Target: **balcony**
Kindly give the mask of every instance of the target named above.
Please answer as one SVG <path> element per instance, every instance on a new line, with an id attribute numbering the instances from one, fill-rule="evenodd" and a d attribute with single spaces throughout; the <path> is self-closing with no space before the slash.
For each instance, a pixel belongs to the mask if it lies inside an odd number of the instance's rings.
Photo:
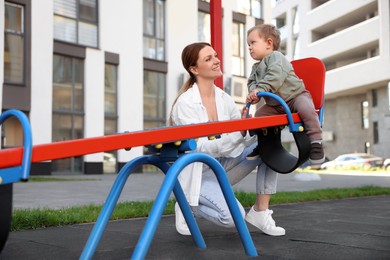
<path id="1" fill-rule="evenodd" d="M 338 32 L 324 38 L 308 45 L 306 50 L 303 52 L 308 56 L 314 56 L 326 61 L 336 61 L 339 55 L 345 56 L 343 57 L 348 59 L 348 53 L 351 53 L 351 58 L 353 55 L 352 53 L 360 49 L 365 52 L 370 48 L 374 47 L 375 43 L 379 41 L 380 37 L 380 22 L 379 17 L 375 17 Z"/>
<path id="2" fill-rule="evenodd" d="M 376 14 L 378 10 L 378 5 L 377 0 L 351 1 L 338 1 L 332 0 L 308 12 L 304 22 L 309 26 L 309 30 L 316 30 L 322 33 L 327 34 L 331 34 L 337 28 L 345 28 L 361 22 L 367 19 L 368 15 Z"/>
<path id="3" fill-rule="evenodd" d="M 341 95 L 346 95 L 358 93 L 364 93 L 369 88 L 373 88 L 383 86 L 387 86 L 389 79 L 388 73 L 390 70 L 390 61 L 382 57 L 379 56 L 371 58 L 329 71 L 326 73 L 325 92 L 327 98 L 335 97 Z"/>

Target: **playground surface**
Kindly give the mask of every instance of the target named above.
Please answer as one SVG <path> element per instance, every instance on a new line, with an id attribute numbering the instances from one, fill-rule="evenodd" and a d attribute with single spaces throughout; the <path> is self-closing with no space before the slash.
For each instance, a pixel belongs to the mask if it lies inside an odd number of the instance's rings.
<path id="1" fill-rule="evenodd" d="M 354 199 L 278 205 L 272 207 L 277 223 L 286 229 L 286 236 L 280 237 L 272 237 L 265 235 L 249 225 L 249 229 L 260 259 L 390 259 L 390 196 L 379 196 Z M 173 214 L 162 218 L 146 257 L 146 259 L 248 259 L 238 234 L 235 229 L 225 229 L 214 226 L 203 220 L 198 220 L 199 226 L 206 242 L 207 249 L 198 249 L 190 236 L 182 236 L 176 233 Z M 12 232 L 5 247 L 0 259 L 78 259 L 94 224 L 82 224 L 69 226 L 49 228 L 28 231 Z M 115 221 L 109 223 L 93 259 L 129 259 L 133 251 L 146 220 L 146 218 Z"/>
<path id="2" fill-rule="evenodd" d="M 286 229 L 286 237 L 269 237 L 247 224 L 260 259 L 390 259 L 390 196 L 370 197 L 277 205 L 271 206 L 277 224 Z M 162 218 L 145 259 L 248 259 L 236 230 L 217 227 L 201 219 L 197 220 L 207 246 L 206 250 L 197 248 L 190 236 L 183 236 L 176 233 L 174 215 L 162 216 Z M 93 223 L 24 231 L 11 232 L 0 259 L 78 259 L 85 245 L 94 224 Z M 47 207 L 62 206 L 54 190 L 43 188 L 51 186 L 65 197 L 61 187 L 76 186 L 80 183 L 84 188 L 78 190 L 78 200 L 65 200 L 68 206 L 81 204 L 93 201 L 87 194 L 91 191 L 92 187 L 97 187 L 105 198 L 115 176 L 83 176 L 85 178 L 105 180 L 100 182 L 96 181 L 38 183 L 15 183 L 14 188 L 14 207 L 24 209 L 22 190 L 30 194 L 29 199 L 34 200 L 32 194 L 37 194 L 37 188 L 46 196 Z M 129 259 L 145 224 L 146 218 L 110 221 L 94 256 L 94 259 Z M 390 187 L 390 176 L 346 176 L 321 174 L 317 175 L 295 173 L 279 176 L 279 191 L 302 190 L 337 187 L 350 187 L 366 185 L 374 185 Z M 134 195 L 141 192 L 134 187 L 141 186 L 143 193 L 153 198 L 152 190 L 158 187 L 162 174 L 137 174 L 129 177 L 127 190 Z M 250 174 L 235 190 L 252 191 L 255 174 Z M 128 200 L 131 194 L 124 193 L 124 197 Z M 68 190 L 68 196 L 77 191 Z M 96 202 L 100 201 L 100 196 L 95 196 Z M 148 200 L 147 196 L 136 200 Z M 77 178 L 82 176 L 71 176 Z"/>

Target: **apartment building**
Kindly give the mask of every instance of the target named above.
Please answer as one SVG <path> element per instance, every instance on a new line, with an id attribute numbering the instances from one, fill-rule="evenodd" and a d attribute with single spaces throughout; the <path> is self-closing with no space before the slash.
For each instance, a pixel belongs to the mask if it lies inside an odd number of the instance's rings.
<path id="1" fill-rule="evenodd" d="M 282 51 L 292 60 L 312 56 L 320 58 L 327 68 L 325 94 L 324 137 L 325 152 L 329 159 L 333 159 L 340 154 L 352 152 L 366 152 L 387 158 L 390 157 L 390 90 L 390 5 L 388 0 L 281 0 L 273 1 L 272 16 L 274 22 L 280 30 L 282 35 Z"/>
<path id="2" fill-rule="evenodd" d="M 26 113 L 31 123 L 34 145 L 84 138 L 95 137 L 164 126 L 174 99 L 186 75 L 181 63 L 181 51 L 187 44 L 197 41 L 210 41 L 210 1 L 190 0 L 59 0 L 48 1 L 0 0 L 0 27 L 4 32 L 0 41 L 0 59 L 4 61 L 0 66 L 0 79 L 3 83 L 0 87 L 0 105 L 2 110 L 17 109 Z M 246 32 L 248 28 L 265 20 L 270 20 L 270 1 L 252 0 L 222 0 L 223 53 L 218 54 L 223 58 L 224 75 L 222 88 L 233 94 L 238 104 L 243 105 L 246 88 L 246 78 L 252 62 L 246 47 Z M 55 174 L 74 173 L 97 174 L 116 171 L 130 160 L 143 154 L 145 147 L 135 147 L 130 150 L 109 151 L 72 158 L 36 163 L 32 167 L 31 174 Z M 9 119 L 2 126 L 1 148 L 21 146 L 23 140 L 21 128 L 17 120 Z M 139 171 L 149 171 L 147 166 Z"/>

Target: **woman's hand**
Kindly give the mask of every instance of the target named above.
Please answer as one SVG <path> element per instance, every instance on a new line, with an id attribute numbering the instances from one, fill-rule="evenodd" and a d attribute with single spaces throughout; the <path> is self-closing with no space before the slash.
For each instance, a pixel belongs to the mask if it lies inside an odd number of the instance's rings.
<path id="1" fill-rule="evenodd" d="M 244 119 L 249 117 L 249 118 L 253 117 L 251 116 L 253 115 L 249 114 L 249 110 L 248 107 L 244 106 L 241 111 L 241 118 Z M 245 137 L 247 132 L 246 130 L 242 130 L 241 133 L 243 137 Z"/>

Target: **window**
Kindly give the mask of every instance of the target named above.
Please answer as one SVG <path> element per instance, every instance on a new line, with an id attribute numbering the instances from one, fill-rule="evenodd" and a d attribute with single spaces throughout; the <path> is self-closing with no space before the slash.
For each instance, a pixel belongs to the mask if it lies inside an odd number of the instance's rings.
<path id="1" fill-rule="evenodd" d="M 7 2 L 5 2 L 5 6 L 4 13 L 5 17 L 4 24 L 4 82 L 14 84 L 24 84 L 25 82 L 24 74 L 25 60 L 24 61 L 25 53 L 25 41 L 24 18 L 24 6 Z"/>
<path id="2" fill-rule="evenodd" d="M 54 0 L 54 39 L 62 41 L 74 43 L 85 46 L 98 47 L 98 8 L 97 0 Z"/>
<path id="3" fill-rule="evenodd" d="M 67 56 L 57 55 L 53 55 L 53 104 L 52 133 L 53 142 L 60 141 L 83 138 L 84 128 L 84 88 L 83 84 L 84 78 L 84 67 L 83 60 Z M 72 158 L 52 161 L 52 170 L 56 172 L 82 172 L 82 166 L 83 162 L 82 157 Z"/>
<path id="4" fill-rule="evenodd" d="M 144 129 L 148 129 L 161 127 L 166 125 L 166 72 L 160 72 L 148 70 L 144 69 L 144 98 L 143 102 L 144 108 Z M 144 172 L 154 172 L 158 170 L 155 166 L 149 165 L 143 165 L 142 170 Z M 144 153 L 147 153 L 147 148 L 144 148 Z M 144 65 L 145 68 L 149 67 Z"/>
<path id="5" fill-rule="evenodd" d="M 246 15 L 255 17 L 255 18 L 259 19 L 263 18 L 262 9 L 262 0 L 239 0 L 241 1 L 237 1 L 238 9 L 237 8 L 238 12 L 239 12 Z"/>
<path id="6" fill-rule="evenodd" d="M 258 19 L 262 19 L 263 18 L 262 1 L 263 0 L 252 0 L 250 1 L 251 7 L 250 5 L 251 11 L 251 16 L 252 16 Z"/>
<path id="7" fill-rule="evenodd" d="M 19 147 L 23 146 L 23 128 L 19 120 L 15 117 L 10 117 L 6 119 L 8 120 L 3 121 L 3 123 L 1 127 L 1 148 L 10 148 Z"/>
<path id="8" fill-rule="evenodd" d="M 3 54 L 3 76 L 2 109 L 17 109 L 27 112 L 31 110 L 31 1 L 27 0 L 11 0 L 2 2 L 3 12 L 3 24 L 4 36 L 3 41 L 4 45 Z"/>
<path id="9" fill-rule="evenodd" d="M 232 28 L 232 66 L 231 71 L 232 69 L 232 74 L 236 76 L 245 76 L 245 42 L 245 34 L 244 29 L 245 27 L 243 23 L 233 21 Z"/>
<path id="10" fill-rule="evenodd" d="M 211 28 L 210 7 L 210 3 L 206 1 L 198 1 L 198 40 L 202 42 L 206 42 L 211 43 Z"/>
<path id="11" fill-rule="evenodd" d="M 104 104 L 105 112 L 105 125 L 104 134 L 106 135 L 113 134 L 117 132 L 117 103 L 117 71 L 118 69 L 116 65 L 105 63 L 105 94 L 104 98 L 105 100 Z"/>
<path id="12" fill-rule="evenodd" d="M 157 72 L 146 70 L 144 72 L 144 129 L 154 128 L 164 126 L 166 123 L 166 74 L 164 73 Z"/>
<path id="13" fill-rule="evenodd" d="M 378 144 L 379 142 L 379 131 L 378 122 L 373 122 L 373 140 L 374 144 Z"/>
<path id="14" fill-rule="evenodd" d="M 287 44 L 288 32 L 286 23 L 287 15 L 286 13 L 282 14 L 278 17 L 272 20 L 272 23 L 279 29 L 281 41 L 279 51 L 283 53 L 284 54 L 286 54 L 287 46 Z M 294 37 L 292 44 L 293 49 L 295 52 L 299 52 L 299 39 L 298 34 L 295 34 Z"/>
<path id="15" fill-rule="evenodd" d="M 104 124 L 104 135 L 111 135 L 117 133 L 118 117 L 117 109 L 118 105 L 117 98 L 117 82 L 118 66 L 113 64 L 105 63 L 105 84 L 104 107 L 105 111 Z M 103 173 L 112 173 L 116 171 L 117 150 L 104 153 L 103 168 Z"/>
<path id="16" fill-rule="evenodd" d="M 161 60 L 161 61 L 165 60 L 165 1 L 159 0 L 144 0 L 143 4 L 144 4 L 143 10 L 144 14 L 143 21 L 143 30 L 144 38 L 143 36 L 144 45 L 143 56 L 150 59 Z"/>
<path id="17" fill-rule="evenodd" d="M 198 40 L 201 42 L 206 42 L 211 43 L 211 38 L 210 23 L 210 14 L 208 13 L 198 11 Z"/>
<path id="18" fill-rule="evenodd" d="M 362 128 L 364 129 L 368 129 L 369 127 L 369 105 L 368 101 L 364 101 L 361 103 L 362 119 Z"/>
<path id="19" fill-rule="evenodd" d="M 387 88 L 388 100 L 388 108 L 390 112 L 390 80 L 387 84 Z"/>
<path id="20" fill-rule="evenodd" d="M 372 105 L 373 107 L 377 107 L 378 103 L 377 91 L 378 90 L 374 89 L 372 91 Z"/>

